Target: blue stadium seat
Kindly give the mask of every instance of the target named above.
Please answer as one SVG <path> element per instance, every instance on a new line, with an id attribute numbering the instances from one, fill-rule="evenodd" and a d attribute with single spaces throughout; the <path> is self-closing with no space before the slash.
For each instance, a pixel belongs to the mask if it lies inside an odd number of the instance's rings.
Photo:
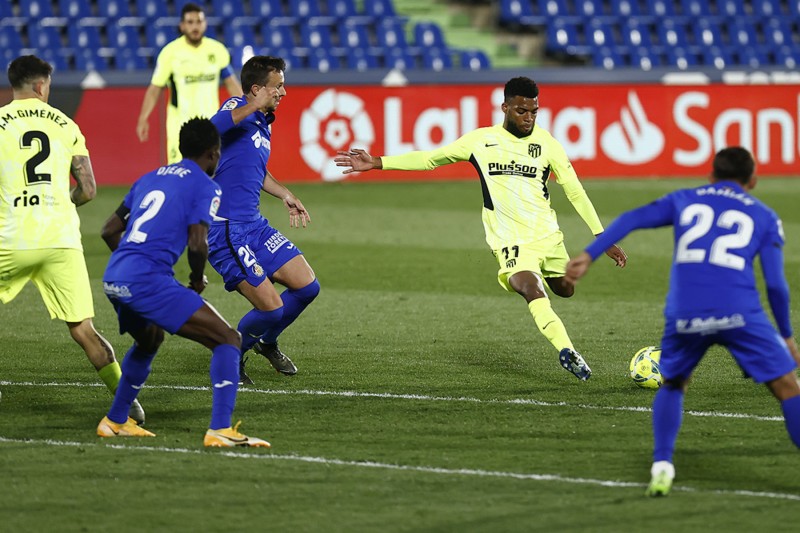
<path id="1" fill-rule="evenodd" d="M 393 48 L 397 47 L 404 48 L 408 46 L 405 35 L 405 30 L 403 22 L 393 18 L 384 19 L 377 25 L 376 32 L 377 41 L 379 45 L 388 48 Z"/>
<path id="2" fill-rule="evenodd" d="M 488 56 L 482 50 L 464 50 L 459 53 L 460 66 L 465 69 L 473 71 L 487 70 L 491 68 L 491 63 Z"/>
<path id="3" fill-rule="evenodd" d="M 682 70 L 685 70 L 690 67 L 698 65 L 698 55 L 694 48 L 689 48 L 673 46 L 665 47 L 667 63 L 669 65 L 674 66 Z"/>
<path id="4" fill-rule="evenodd" d="M 709 47 L 702 47 L 702 63 L 708 66 L 712 66 L 720 70 L 724 69 L 735 64 L 735 63 L 728 50 L 718 46 L 711 46 Z"/>
<path id="5" fill-rule="evenodd" d="M 440 26 L 433 22 L 417 22 L 413 29 L 415 46 L 439 48 L 444 48 L 447 46 L 445 40 L 444 34 Z"/>
<path id="6" fill-rule="evenodd" d="M 606 17 L 610 15 L 605 0 L 575 0 L 574 4 L 578 15 L 588 19 L 595 19 L 598 17 Z"/>
<path id="7" fill-rule="evenodd" d="M 674 0 L 645 0 L 645 7 L 646 5 L 645 13 L 657 17 L 674 17 L 677 15 L 673 1 Z"/>
<path id="8" fill-rule="evenodd" d="M 730 50 L 738 65 L 747 66 L 754 68 L 758 68 L 770 65 L 773 63 L 762 48 L 758 47 L 737 47 Z"/>
<path id="9" fill-rule="evenodd" d="M 756 25 L 752 21 L 746 18 L 730 20 L 727 25 L 728 42 L 731 46 L 750 47 L 754 47 L 763 45 L 759 41 Z"/>
<path id="10" fill-rule="evenodd" d="M 81 49 L 75 48 L 75 65 L 77 70 L 82 71 L 96 71 L 100 72 L 108 70 L 109 66 L 107 59 L 99 54 L 96 49 L 86 48 Z"/>
<path id="11" fill-rule="evenodd" d="M 98 0 L 98 15 L 101 16 L 111 18 L 131 17 L 131 12 L 129 8 L 129 2 L 126 0 Z"/>
<path id="12" fill-rule="evenodd" d="M 576 13 L 570 11 L 565 0 L 538 0 L 540 12 L 549 18 L 558 17 L 576 16 Z"/>
<path id="13" fill-rule="evenodd" d="M 777 48 L 774 53 L 775 59 L 775 64 L 792 69 L 797 68 L 800 64 L 800 47 L 785 45 Z"/>
<path id="14" fill-rule="evenodd" d="M 366 48 L 371 46 L 367 25 L 361 24 L 345 23 L 338 26 L 339 42 L 341 46 L 352 48 Z"/>
<path id="15" fill-rule="evenodd" d="M 513 27 L 542 26 L 546 24 L 547 18 L 541 15 L 538 11 L 538 4 L 531 3 L 531 0 L 501 0 L 499 8 L 499 20 L 501 25 Z M 536 12 L 533 6 L 537 7 Z"/>
<path id="16" fill-rule="evenodd" d="M 416 58 L 405 48 L 386 48 L 384 54 L 384 63 L 387 68 L 402 70 L 408 70 L 416 68 Z"/>
<path id="17" fill-rule="evenodd" d="M 126 71 L 147 70 L 151 68 L 146 58 L 137 52 L 138 50 L 130 48 L 119 48 L 116 49 L 113 57 L 115 69 L 117 70 Z"/>
<path id="18" fill-rule="evenodd" d="M 14 16 L 13 8 L 10 0 L 0 0 L 0 19 L 6 19 Z"/>
<path id="19" fill-rule="evenodd" d="M 364 2 L 364 10 L 365 14 L 373 16 L 377 20 L 382 20 L 391 17 L 396 17 L 397 15 L 392 0 L 372 0 Z"/>
<path id="20" fill-rule="evenodd" d="M 136 7 L 138 16 L 152 19 L 169 16 L 166 3 L 161 0 L 136 0 Z"/>
<path id="21" fill-rule="evenodd" d="M 662 19 L 656 26 L 660 44 L 666 46 L 675 46 L 685 48 L 690 45 L 686 24 L 682 19 L 674 18 Z"/>
<path id="22" fill-rule="evenodd" d="M 29 39 L 30 46 L 39 50 L 46 49 L 57 49 L 63 46 L 63 41 L 61 35 L 61 28 L 59 27 L 42 24 L 41 20 L 31 19 L 27 26 L 27 32 Z"/>
<path id="23" fill-rule="evenodd" d="M 573 55 L 581 55 L 576 50 L 576 46 L 582 49 L 586 48 L 585 42 L 581 37 L 579 31 L 579 24 L 561 19 L 555 19 L 552 23 L 547 26 L 546 41 L 546 48 L 558 51 L 566 51 Z M 568 51 L 571 47 L 573 51 Z"/>
<path id="24" fill-rule="evenodd" d="M 701 17 L 706 18 L 710 17 L 712 14 L 709 0 L 680 0 L 681 12 L 684 16 L 694 18 L 692 19 L 697 19 Z"/>
<path id="25" fill-rule="evenodd" d="M 275 24 L 271 22 L 270 24 L 260 24 L 262 37 L 263 45 L 273 49 L 292 48 L 297 45 L 292 26 Z"/>
<path id="26" fill-rule="evenodd" d="M 154 48 L 157 52 L 168 43 L 178 37 L 178 33 L 174 26 L 161 25 L 155 24 L 148 24 L 145 28 L 145 38 L 147 46 Z"/>
<path id="27" fill-rule="evenodd" d="M 287 49 L 289 48 L 281 49 L 275 49 L 263 48 L 258 51 L 259 55 L 269 55 L 282 58 L 285 62 L 287 66 L 287 71 L 294 68 L 297 69 L 306 68 L 307 66 L 306 56 L 297 53 L 298 48 Z"/>
<path id="28" fill-rule="evenodd" d="M 640 2 L 637 0 L 611 0 L 610 5 L 610 13 L 619 17 L 627 18 L 630 17 L 634 17 L 643 15 L 643 11 Z"/>
<path id="29" fill-rule="evenodd" d="M 341 19 L 359 16 L 353 0 L 326 0 L 326 11 L 328 15 Z"/>
<path id="30" fill-rule="evenodd" d="M 110 24 L 107 28 L 108 45 L 119 50 L 126 49 L 137 51 L 142 45 L 139 33 L 139 28 L 135 26 L 118 24 Z"/>
<path id="31" fill-rule="evenodd" d="M 643 47 L 651 47 L 653 43 L 652 35 L 653 33 L 652 25 L 641 18 L 633 17 L 627 19 L 624 24 L 620 27 L 620 31 L 622 38 L 622 43 L 632 48 Z"/>
<path id="32" fill-rule="evenodd" d="M 421 58 L 423 68 L 437 72 L 450 69 L 453 67 L 453 62 L 450 50 L 445 48 L 430 48 L 426 49 L 423 49 Z"/>
<path id="33" fill-rule="evenodd" d="M 743 0 L 717 0 L 717 9 L 718 15 L 730 18 L 734 20 L 739 17 L 747 17 L 748 13 L 744 5 Z"/>
<path id="34" fill-rule="evenodd" d="M 757 16 L 766 17 L 782 17 L 787 15 L 786 10 L 783 8 L 781 0 L 759 0 L 752 2 L 753 14 Z"/>
<path id="35" fill-rule="evenodd" d="M 16 27 L 8 26 L 0 26 L 0 50 L 11 50 L 15 51 L 15 57 L 19 50 L 23 48 L 23 41 L 20 33 Z"/>
<path id="36" fill-rule="evenodd" d="M 308 67 L 321 72 L 327 72 L 333 70 L 338 70 L 340 67 L 339 59 L 335 56 L 326 48 L 316 48 L 311 51 L 308 58 Z"/>
<path id="37" fill-rule="evenodd" d="M 626 66 L 626 64 L 622 56 L 615 47 L 608 46 L 603 46 L 599 47 L 594 47 L 592 54 L 592 61 L 595 66 L 602 67 L 609 70 Z"/>
<path id="38" fill-rule="evenodd" d="M 62 47 L 57 49 L 51 48 L 38 48 L 34 50 L 37 56 L 46 61 L 54 67 L 54 70 L 66 71 L 70 70 L 69 62 L 73 54 L 71 49 Z"/>
<path id="39" fill-rule="evenodd" d="M 643 70 L 649 70 L 663 65 L 663 61 L 661 56 L 659 47 L 640 47 L 630 49 L 630 64 L 633 66 L 637 66 Z"/>
<path id="40" fill-rule="evenodd" d="M 24 17 L 38 18 L 51 17 L 55 16 L 54 10 L 50 0 L 20 0 L 20 15 Z"/>
<path id="41" fill-rule="evenodd" d="M 76 57 L 79 50 L 88 48 L 96 51 L 96 50 L 103 46 L 99 28 L 95 26 L 86 26 L 78 24 L 72 24 L 67 27 L 67 33 L 69 46 L 76 49 Z"/>
<path id="42" fill-rule="evenodd" d="M 586 41 L 590 46 L 598 47 L 612 47 L 621 44 L 617 38 L 611 25 L 605 22 L 600 18 L 592 18 L 589 23 L 585 25 Z"/>
<path id="43" fill-rule="evenodd" d="M 305 24 L 301 26 L 301 44 L 312 49 L 321 47 L 330 50 L 333 46 L 333 41 L 331 29 L 329 26 L 316 24 Z"/>
<path id="44" fill-rule="evenodd" d="M 59 0 L 59 10 L 62 17 L 67 17 L 71 19 L 90 17 L 94 16 L 93 15 L 89 0 Z"/>
<path id="45" fill-rule="evenodd" d="M 223 29 L 224 41 L 227 47 L 238 47 L 249 46 L 254 47 L 257 43 L 254 31 L 252 27 L 246 25 L 230 24 L 226 24 Z"/>
<path id="46" fill-rule="evenodd" d="M 318 17 L 324 15 L 318 0 L 289 0 L 289 14 L 303 19 L 307 19 L 313 17 Z"/>
<path id="47" fill-rule="evenodd" d="M 283 7 L 281 0 L 260 0 L 257 2 L 252 2 L 251 7 L 253 16 L 259 17 L 263 19 L 270 20 L 276 17 L 282 17 L 286 15 L 286 13 Z"/>
<path id="48" fill-rule="evenodd" d="M 774 17 L 766 20 L 763 24 L 762 28 L 765 44 L 775 49 L 792 44 L 793 40 L 793 32 L 791 26 L 785 18 Z"/>
<path id="49" fill-rule="evenodd" d="M 721 27 L 719 23 L 712 19 L 701 17 L 697 17 L 692 24 L 692 29 L 694 34 L 695 44 L 703 46 L 723 46 L 725 43 L 723 39 Z"/>
<path id="50" fill-rule="evenodd" d="M 212 0 L 211 4 L 214 16 L 229 19 L 235 17 L 241 17 L 245 15 L 242 0 Z"/>
<path id="51" fill-rule="evenodd" d="M 348 50 L 348 53 L 345 55 L 347 68 L 359 71 L 364 71 L 377 68 L 380 66 L 378 58 L 373 54 L 369 53 L 368 49 L 362 48 L 353 48 Z"/>

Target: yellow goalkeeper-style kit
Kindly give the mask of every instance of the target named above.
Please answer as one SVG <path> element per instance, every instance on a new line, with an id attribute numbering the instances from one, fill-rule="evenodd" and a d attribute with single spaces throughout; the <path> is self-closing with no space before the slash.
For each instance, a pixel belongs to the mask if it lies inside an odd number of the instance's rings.
<path id="1" fill-rule="evenodd" d="M 192 46 L 184 35 L 164 46 L 158 56 L 155 69 L 150 84 L 160 87 L 170 87 L 170 97 L 167 109 L 167 151 L 169 163 L 180 161 L 182 157 L 179 151 L 179 134 L 181 126 L 194 117 L 209 118 L 215 114 L 219 107 L 219 92 L 220 80 L 233 74 L 230 55 L 227 49 L 221 42 L 204 36 L 198 47 Z"/>
<path id="2" fill-rule="evenodd" d="M 560 233 L 555 212 L 550 205 L 549 181 L 553 173 L 569 200 L 594 234 L 602 233 L 603 227 L 562 146 L 550 133 L 537 125 L 528 137 L 518 138 L 510 133 L 501 125 L 482 128 L 466 134 L 454 142 L 435 150 L 411 152 L 403 155 L 381 157 L 384 170 L 429 170 L 439 166 L 460 161 L 469 161 L 477 170 L 481 183 L 484 204 L 482 216 L 487 243 L 493 251 L 507 247 L 534 244 L 551 239 Z"/>

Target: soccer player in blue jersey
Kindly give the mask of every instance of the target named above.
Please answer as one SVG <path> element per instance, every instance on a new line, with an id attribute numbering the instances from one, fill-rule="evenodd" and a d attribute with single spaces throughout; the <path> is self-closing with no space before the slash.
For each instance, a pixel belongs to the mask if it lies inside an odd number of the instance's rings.
<path id="1" fill-rule="evenodd" d="M 189 121 L 181 128 L 179 144 L 184 160 L 157 169 L 141 177 L 133 186 L 115 213 L 110 216 L 103 227 L 102 236 L 112 251 L 103 279 L 105 292 L 117 312 L 121 333 L 129 332 L 135 341 L 122 362 L 122 376 L 110 410 L 96 428 L 100 437 L 147 437 L 155 435 L 139 426 L 126 414 L 150 373 L 153 359 L 164 338 L 164 330 L 195 341 L 211 349 L 210 377 L 213 384 L 211 422 L 204 438 L 204 445 L 216 447 L 271 447 L 268 442 L 241 434 L 231 423 L 239 381 L 240 335 L 199 295 L 208 283 L 203 271 L 208 254 L 207 235 L 208 227 L 220 204 L 220 191 L 211 178 L 220 159 L 220 137 L 214 125 L 207 119 L 196 118 Z M 189 289 L 175 280 L 173 267 L 188 245 Z"/>
<path id="2" fill-rule="evenodd" d="M 291 227 L 305 227 L 311 218 L 300 200 L 274 178 L 267 168 L 271 150 L 271 125 L 275 119 L 275 111 L 286 92 L 284 84 L 285 62 L 279 57 L 255 56 L 246 62 L 240 73 L 245 96 L 229 98 L 211 119 L 221 133 L 223 154 L 214 180 L 222 190 L 224 199 L 209 231 L 209 262 L 223 278 L 228 291 L 236 290 L 252 304 L 253 308 L 239 322 L 238 329 L 242 336 L 240 376 L 242 383 L 253 384 L 244 369 L 244 354 L 251 348 L 268 359 L 276 370 L 286 376 L 297 373 L 296 365 L 278 348 L 277 338 L 319 294 L 320 286 L 313 271 L 298 248 L 262 216 L 259 207 L 262 190 L 282 200 L 289 213 Z M 279 296 L 272 282 L 282 284 L 287 289 Z"/>
<path id="3" fill-rule="evenodd" d="M 781 221 L 771 209 L 748 193 L 756 184 L 754 159 L 745 148 L 732 147 L 721 150 L 714 158 L 710 185 L 673 192 L 650 204 L 623 214 L 599 237 L 568 264 L 567 277 L 574 281 L 584 275 L 592 262 L 611 244 L 639 228 L 674 227 L 675 249 L 664 313 L 665 321 L 660 364 L 665 383 L 656 394 L 653 405 L 654 459 L 647 496 L 664 496 L 670 491 L 675 471 L 672 463 L 675 443 L 681 424 L 684 397 L 691 374 L 710 346 L 717 344 L 727 347 L 745 374 L 756 382 L 765 384 L 781 404 L 787 430 L 794 444 L 800 448 L 800 387 L 795 371 L 800 361 L 800 354 L 793 336 L 789 313 L 789 289 L 783 273 L 783 233 Z M 761 304 L 753 267 L 755 256 L 760 257 L 769 303 L 780 333 L 775 330 Z"/>

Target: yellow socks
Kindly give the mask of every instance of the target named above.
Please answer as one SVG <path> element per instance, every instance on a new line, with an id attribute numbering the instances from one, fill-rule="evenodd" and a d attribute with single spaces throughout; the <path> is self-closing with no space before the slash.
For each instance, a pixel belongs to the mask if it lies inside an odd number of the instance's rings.
<path id="1" fill-rule="evenodd" d="M 107 365 L 97 371 L 100 378 L 111 392 L 113 394 L 116 390 L 121 377 L 121 370 L 119 362 L 115 362 Z"/>
<path id="2" fill-rule="evenodd" d="M 552 310 L 550 301 L 547 297 L 535 299 L 527 305 L 538 328 L 541 332 L 555 348 L 559 351 L 565 348 L 575 349 L 561 320 L 556 313 Z"/>

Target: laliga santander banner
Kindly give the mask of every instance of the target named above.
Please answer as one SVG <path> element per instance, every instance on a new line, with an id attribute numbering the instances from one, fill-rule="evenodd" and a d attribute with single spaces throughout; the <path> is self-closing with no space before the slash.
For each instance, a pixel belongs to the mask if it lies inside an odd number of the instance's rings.
<path id="1" fill-rule="evenodd" d="M 800 86 L 776 85 L 750 86 L 677 86 L 627 85 L 541 85 L 537 125 L 548 130 L 563 144 L 580 178 L 708 175 L 713 154 L 724 146 L 742 145 L 754 152 L 758 175 L 796 175 L 800 158 Z M 270 170 L 281 182 L 462 179 L 477 176 L 469 162 L 455 163 L 428 172 L 375 171 L 344 176 L 332 161 L 336 151 L 362 147 L 373 155 L 398 155 L 413 150 L 429 150 L 453 141 L 470 130 L 502 122 L 503 85 L 451 85 L 390 88 L 376 86 L 294 87 L 290 84 L 277 112 L 271 143 Z M 128 184 L 164 162 L 164 126 L 151 117 L 150 139 L 142 145 L 135 136 L 136 118 L 144 88 L 113 88 L 87 91 L 75 117 L 86 137 L 99 184 Z"/>
<path id="2" fill-rule="evenodd" d="M 754 152 L 759 175 L 796 175 L 800 156 L 800 86 L 718 86 L 686 87 L 654 85 L 540 86 L 538 125 L 550 131 L 564 146 L 580 177 L 700 176 L 708 174 L 714 153 L 725 146 L 742 145 Z M 314 88 L 289 86 L 287 97 L 281 102 L 273 128 L 271 172 L 281 179 L 317 180 L 446 179 L 476 176 L 470 163 L 448 165 L 432 171 L 374 171 L 344 176 L 331 160 L 336 151 L 362 147 L 373 155 L 397 155 L 413 150 L 429 150 L 453 141 L 473 129 L 502 122 L 503 86 L 470 85 L 394 88 L 370 87 Z"/>

